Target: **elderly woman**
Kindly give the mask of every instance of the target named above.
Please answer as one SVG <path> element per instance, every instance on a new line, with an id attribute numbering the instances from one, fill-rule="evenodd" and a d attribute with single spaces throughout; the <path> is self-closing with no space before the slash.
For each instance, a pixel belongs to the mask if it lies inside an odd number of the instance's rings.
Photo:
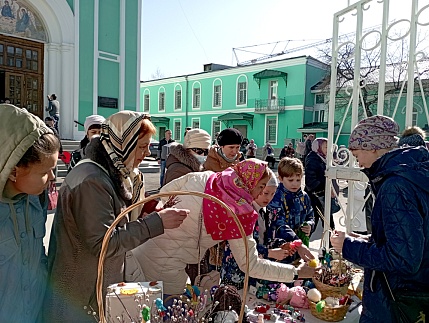
<path id="1" fill-rule="evenodd" d="M 47 212 L 47 199 L 43 193 L 54 178 L 53 172 L 56 166 L 60 145 L 58 139 L 42 120 L 23 109 L 7 104 L 1 104 L 0 109 L 0 141 L 3 145 L 0 160 L 0 287 L 0 322 L 40 322 L 44 294 L 46 289 L 47 259 L 43 242 Z"/>
<path id="2" fill-rule="evenodd" d="M 326 179 L 325 175 L 327 150 L 327 139 L 319 137 L 319 138 L 314 139 L 311 145 L 312 151 L 305 157 L 305 190 L 308 194 L 311 200 L 312 207 L 315 215 L 315 220 L 314 229 L 316 229 L 320 217 L 319 214 L 323 214 L 325 202 L 325 189 Z M 331 193 L 331 208 L 330 227 L 333 228 L 335 227 L 333 218 L 333 214 L 339 211 L 339 206 L 338 201 L 335 197 L 334 190 Z M 335 189 L 338 195 L 338 184 L 333 180 L 333 190 Z"/>
<path id="3" fill-rule="evenodd" d="M 359 122 L 350 135 L 349 148 L 370 180 L 371 188 L 375 195 L 375 204 L 371 215 L 372 233 L 370 238 L 352 233 L 348 235 L 337 230 L 331 238 L 332 245 L 337 251 L 342 252 L 344 258 L 364 268 L 363 309 L 360 322 L 402 322 L 394 311 L 392 299 L 387 283 L 394 294 L 402 295 L 404 291 L 413 292 L 417 295 L 429 291 L 429 284 L 427 278 L 429 274 L 429 196 L 428 186 L 429 178 L 429 152 L 424 146 L 397 148 L 397 136 L 400 127 L 393 119 L 383 116 L 372 116 Z M 417 314 L 410 322 L 419 321 L 418 316 L 428 309 L 427 305 L 419 304 L 418 299 L 414 297 L 412 306 L 406 312 Z M 419 309 L 413 312 L 412 308 Z"/>
<path id="4" fill-rule="evenodd" d="M 225 169 L 238 163 L 239 161 L 245 159 L 240 151 L 240 147 L 243 140 L 243 136 L 237 129 L 233 128 L 227 128 L 220 132 L 217 138 L 218 145 L 212 146 L 207 157 L 207 159 L 204 164 L 204 169 L 213 171 L 218 172 L 225 170 Z"/>
<path id="5" fill-rule="evenodd" d="M 167 159 L 166 164 L 167 170 L 164 177 L 164 185 L 179 177 L 191 172 L 203 171 L 203 165 L 206 160 L 209 151 L 211 139 L 210 135 L 204 129 L 191 129 L 186 134 L 183 145 L 178 143 L 171 144 L 169 157 Z"/>
<path id="6" fill-rule="evenodd" d="M 80 142 L 80 148 L 72 152 L 68 172 L 70 172 L 73 167 L 83 158 L 85 158 L 85 151 L 86 147 L 89 143 L 93 137 L 101 134 L 101 126 L 105 118 L 99 115 L 91 115 L 86 118 L 84 125 L 85 136 Z"/>
<path id="7" fill-rule="evenodd" d="M 95 298 L 95 288 L 99 255 L 103 239 L 108 228 L 125 207 L 140 200 L 144 196 L 143 175 L 138 171 L 138 166 L 144 158 L 150 154 L 149 147 L 151 137 L 155 132 L 155 128 L 147 116 L 136 112 L 122 111 L 109 117 L 102 125 L 101 137 L 94 138 L 86 148 L 86 158 L 76 165 L 65 179 L 60 191 L 58 205 L 52 228 L 48 255 L 49 287 L 45 307 L 45 322 L 94 322 L 94 318 L 87 314 L 86 305 L 97 313 L 98 309 Z M 163 234 L 164 230 L 178 227 L 187 216 L 187 210 L 179 209 L 167 209 L 152 213 L 140 219 L 140 209 L 136 209 L 113 230 L 107 253 L 104 272 L 104 294 L 108 285 L 130 279 L 124 275 L 125 253 L 153 237 Z"/>
<path id="8" fill-rule="evenodd" d="M 208 248 L 223 240 L 228 240 L 232 251 L 240 269 L 244 270 L 246 257 L 249 257 L 250 264 L 249 273 L 252 277 L 277 281 L 290 282 L 298 272 L 293 266 L 272 262 L 258 257 L 255 241 L 252 234 L 258 215 L 254 209 L 252 203 L 262 191 L 270 178 L 266 163 L 251 158 L 221 172 L 215 173 L 210 171 L 190 173 L 171 182 L 162 188 L 160 192 L 185 191 L 192 191 L 203 192 L 218 198 L 226 203 L 235 212 L 244 228 L 249 246 L 249 254 L 245 254 L 244 242 L 236 224 L 226 211 L 216 203 L 193 195 L 179 196 L 180 200 L 176 207 L 190 207 L 190 213 L 180 228 L 165 231 L 163 235 L 152 239 L 132 251 L 134 255 L 138 260 L 148 281 L 160 280 L 164 281 L 164 293 L 169 294 L 181 294 L 186 284 L 187 276 L 185 272 L 186 263 L 197 263 Z M 315 271 L 305 265 L 299 272 L 304 277 L 311 277 Z"/>

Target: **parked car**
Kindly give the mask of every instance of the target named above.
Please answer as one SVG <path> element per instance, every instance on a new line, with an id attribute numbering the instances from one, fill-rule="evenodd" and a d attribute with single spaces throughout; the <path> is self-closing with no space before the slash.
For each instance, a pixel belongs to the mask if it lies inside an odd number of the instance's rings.
<path id="1" fill-rule="evenodd" d="M 157 156 L 158 151 L 159 141 L 155 140 L 152 139 L 150 143 L 150 144 L 149 148 L 151 153 L 150 157 L 156 158 Z"/>

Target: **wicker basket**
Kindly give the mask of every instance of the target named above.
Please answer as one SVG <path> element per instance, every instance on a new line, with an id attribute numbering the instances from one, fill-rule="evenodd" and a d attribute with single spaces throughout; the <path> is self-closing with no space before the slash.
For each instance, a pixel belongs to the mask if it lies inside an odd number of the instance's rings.
<path id="1" fill-rule="evenodd" d="M 246 257 L 244 286 L 243 287 L 243 294 L 242 299 L 245 300 L 247 295 L 249 275 L 249 249 L 246 234 L 237 216 L 227 204 L 213 196 L 200 192 L 176 191 L 165 193 L 160 193 L 152 195 L 130 206 L 120 213 L 106 232 L 102 244 L 98 265 L 98 272 L 96 286 L 96 294 L 99 311 L 99 323 L 107 323 L 104 311 L 103 286 L 104 268 L 104 263 L 106 256 L 108 244 L 113 231 L 119 223 L 130 211 L 139 206 L 152 200 L 162 197 L 186 195 L 192 195 L 207 199 L 217 203 L 226 209 L 237 225 L 242 237 L 244 244 Z M 245 303 L 243 300 L 239 318 L 239 322 L 243 322 L 245 310 Z"/>
<path id="2" fill-rule="evenodd" d="M 330 322 L 338 322 L 344 319 L 350 305 L 341 305 L 337 307 L 333 307 L 325 306 L 321 312 L 316 311 L 316 303 L 309 301 L 311 313 L 314 316 L 319 319 Z"/>
<path id="3" fill-rule="evenodd" d="M 322 299 L 323 299 L 330 296 L 335 297 L 342 297 L 342 296 L 347 294 L 348 290 L 348 285 L 342 286 L 333 286 L 326 284 L 323 283 L 317 279 L 313 277 L 312 281 L 315 285 L 316 289 L 318 289 L 322 295 Z"/>

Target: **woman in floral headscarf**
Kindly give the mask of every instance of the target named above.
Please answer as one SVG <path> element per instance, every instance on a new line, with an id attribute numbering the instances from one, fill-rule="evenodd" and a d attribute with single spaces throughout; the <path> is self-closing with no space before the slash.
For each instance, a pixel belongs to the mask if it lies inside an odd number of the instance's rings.
<path id="1" fill-rule="evenodd" d="M 249 247 L 249 255 L 245 254 L 244 242 L 235 222 L 221 206 L 214 202 L 194 196 L 179 196 L 180 201 L 176 207 L 189 206 L 190 212 L 183 225 L 176 229 L 166 230 L 164 234 L 153 239 L 133 250 L 134 255 L 138 260 L 143 269 L 145 277 L 148 281 L 160 280 L 164 281 L 164 294 L 182 294 L 187 278 L 185 271 L 186 263 L 197 263 L 203 256 L 206 250 L 221 241 L 228 240 L 232 251 L 239 267 L 244 270 L 247 255 L 250 263 L 249 273 L 252 277 L 284 282 L 292 281 L 297 272 L 294 266 L 276 263 L 261 259 L 257 256 L 256 243 L 252 235 L 255 223 L 258 217 L 252 205 L 252 201 L 261 193 L 270 178 L 266 163 L 255 159 L 249 159 L 218 173 L 210 171 L 191 173 L 174 180 L 163 187 L 160 192 L 183 191 L 191 191 L 204 192 L 218 198 L 230 206 L 239 219 L 245 231 Z M 305 265 L 299 272 L 302 277 L 312 277 L 314 270 Z"/>
<path id="2" fill-rule="evenodd" d="M 49 282 L 45 304 L 45 315 L 44 322 L 94 322 L 94 317 L 86 314 L 85 305 L 97 312 L 98 308 L 96 303 L 95 292 L 99 253 L 105 233 L 115 219 L 125 207 L 140 200 L 144 194 L 143 175 L 138 171 L 138 166 L 145 156 L 149 156 L 149 145 L 151 137 L 155 132 L 155 128 L 148 117 L 140 113 L 128 111 L 122 111 L 111 116 L 103 122 L 101 137 L 93 138 L 86 149 L 86 159 L 81 160 L 66 177 L 60 189 L 58 204 L 51 233 L 48 257 Z M 179 226 L 187 215 L 188 210 L 168 209 L 154 212 L 143 218 L 139 218 L 140 210 L 130 213 L 130 219 L 124 218 L 113 232 L 108 247 L 104 273 L 104 294 L 109 284 L 130 280 L 124 273 L 124 265 L 126 252 L 150 239 L 163 233 L 165 229 L 172 229 Z"/>

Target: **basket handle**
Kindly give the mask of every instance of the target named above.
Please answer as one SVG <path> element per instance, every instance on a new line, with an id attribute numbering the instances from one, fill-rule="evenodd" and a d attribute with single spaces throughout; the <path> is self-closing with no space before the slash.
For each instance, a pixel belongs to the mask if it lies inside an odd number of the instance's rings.
<path id="1" fill-rule="evenodd" d="M 227 211 L 234 220 L 242 236 L 245 248 L 246 259 L 245 270 L 245 276 L 243 290 L 243 294 L 239 322 L 243 321 L 245 309 L 245 300 L 247 296 L 249 273 L 249 249 L 245 231 L 237 216 L 229 206 L 222 201 L 215 197 L 202 192 L 186 191 L 172 191 L 170 192 L 160 193 L 152 195 L 130 206 L 121 212 L 113 222 L 106 232 L 103 239 L 98 264 L 98 269 L 96 285 L 96 294 L 99 313 L 100 323 L 107 323 L 104 312 L 103 288 L 104 272 L 104 263 L 107 252 L 108 245 L 112 233 L 121 220 L 131 211 L 135 208 L 156 198 L 183 195 L 192 195 L 207 199 L 217 203 L 226 209 Z"/>

